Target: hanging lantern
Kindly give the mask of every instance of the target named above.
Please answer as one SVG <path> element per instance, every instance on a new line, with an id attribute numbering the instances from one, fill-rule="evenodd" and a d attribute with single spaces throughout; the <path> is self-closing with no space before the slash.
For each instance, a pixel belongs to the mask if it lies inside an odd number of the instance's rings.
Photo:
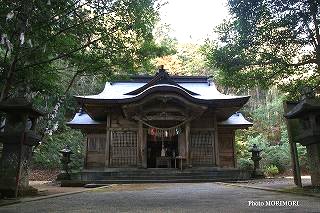
<path id="1" fill-rule="evenodd" d="M 153 136 L 157 135 L 156 134 L 156 129 L 155 128 L 151 128 L 150 130 L 150 134 Z"/>
<path id="2" fill-rule="evenodd" d="M 165 130 L 165 137 L 168 137 L 168 132 L 169 131 Z"/>

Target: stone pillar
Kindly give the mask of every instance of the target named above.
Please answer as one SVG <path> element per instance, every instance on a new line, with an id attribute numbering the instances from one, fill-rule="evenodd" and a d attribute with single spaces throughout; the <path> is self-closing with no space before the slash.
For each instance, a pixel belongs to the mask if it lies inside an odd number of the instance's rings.
<path id="1" fill-rule="evenodd" d="M 306 146 L 308 154 L 309 160 L 311 180 L 313 186 L 320 186 L 320 149 L 320 145 L 319 143 L 317 144 L 311 144 Z"/>
<path id="2" fill-rule="evenodd" d="M 298 187 L 302 187 L 301 175 L 299 159 L 298 158 L 296 142 L 294 141 L 293 140 L 293 127 L 292 123 L 295 121 L 291 120 L 285 119 L 286 121 L 287 131 L 291 156 L 291 162 L 294 180 L 294 182 Z M 283 103 L 284 113 L 288 113 L 289 109 L 289 108 L 293 109 L 292 105 L 291 103 L 291 108 L 290 106 L 285 100 Z"/>

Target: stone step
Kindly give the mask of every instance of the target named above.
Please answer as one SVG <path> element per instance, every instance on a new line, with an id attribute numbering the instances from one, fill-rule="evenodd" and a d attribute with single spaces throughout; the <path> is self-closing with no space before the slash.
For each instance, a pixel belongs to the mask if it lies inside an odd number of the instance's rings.
<path id="1" fill-rule="evenodd" d="M 188 179 L 205 179 L 224 178 L 231 178 L 233 177 L 222 175 L 218 175 L 216 176 L 160 176 L 156 177 L 136 176 L 126 176 L 108 177 L 102 177 L 98 179 L 101 180 L 124 180 L 128 179 L 135 180 L 168 180 L 175 179 L 179 180 Z M 84 180 L 97 180 L 97 178 L 87 178 Z"/>
<path id="2" fill-rule="evenodd" d="M 243 171 L 235 169 L 186 169 L 182 171 L 175 169 L 135 169 L 121 170 L 113 169 L 115 170 L 103 171 L 82 171 L 81 173 L 75 174 L 73 180 L 62 180 L 61 182 L 62 186 L 82 186 L 86 184 L 101 184 L 124 183 L 173 183 L 196 182 L 207 182 L 224 181 L 245 180 L 250 179 L 251 175 L 251 171 Z"/>
<path id="3" fill-rule="evenodd" d="M 211 178 L 218 177 L 236 177 L 241 176 L 237 174 L 231 175 L 233 174 L 215 173 L 217 174 L 198 174 L 178 175 L 130 175 L 116 175 L 112 176 L 100 174 L 92 174 L 82 175 L 82 179 L 94 179 L 92 180 L 101 179 L 121 178 L 125 178 L 136 179 L 134 178 L 141 179 L 146 179 L 151 178 L 149 179 L 166 178 L 204 178 L 213 177 Z"/>
<path id="4" fill-rule="evenodd" d="M 228 178 L 224 177 L 225 178 L 217 178 L 199 179 L 195 178 L 189 179 L 163 179 L 165 180 L 153 179 L 125 179 L 121 180 L 117 179 L 99 180 L 89 181 L 90 180 L 84 181 L 66 180 L 62 180 L 61 182 L 61 186 L 66 187 L 85 186 L 83 185 L 90 184 L 95 184 L 99 185 L 110 184 L 129 184 L 150 183 L 189 183 L 212 182 L 229 181 L 233 181 L 236 179 L 232 178 Z"/>
<path id="5" fill-rule="evenodd" d="M 196 171 L 192 172 L 190 171 L 186 172 L 176 171 L 174 172 L 82 172 L 83 175 L 94 175 L 113 176 L 119 176 L 123 175 L 132 176 L 150 176 L 169 175 L 181 176 L 188 175 L 214 175 L 223 173 L 224 174 L 238 174 L 241 172 L 237 171 L 206 171 L 208 172 L 200 171 Z"/>
<path id="6" fill-rule="evenodd" d="M 85 173 L 87 174 L 82 174 L 83 178 L 84 176 L 88 176 L 107 177 L 117 177 L 121 176 L 126 177 L 158 177 L 162 176 L 173 177 L 194 176 L 218 176 L 222 175 L 229 176 L 237 175 L 240 173 L 198 173 L 180 174 L 113 174 L 95 173 Z"/>
<path id="7" fill-rule="evenodd" d="M 225 179 L 242 180 L 250 178 L 250 173 L 241 171 L 217 171 L 213 172 L 212 171 L 208 172 L 189 172 L 163 173 L 151 173 L 141 172 L 143 173 L 135 172 L 127 172 L 129 173 L 121 172 L 117 173 L 99 172 L 87 172 L 83 173 L 79 179 L 85 181 L 106 180 L 148 180 L 152 181 L 157 180 L 164 180 L 162 181 L 171 180 L 193 180 L 199 179 L 203 180 L 214 179 Z"/>

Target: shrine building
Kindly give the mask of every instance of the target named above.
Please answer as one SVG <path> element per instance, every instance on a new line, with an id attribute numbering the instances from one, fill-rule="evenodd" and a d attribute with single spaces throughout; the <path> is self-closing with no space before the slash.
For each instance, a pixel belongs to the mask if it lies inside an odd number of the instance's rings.
<path id="1" fill-rule="evenodd" d="M 178 170 L 192 168 L 236 168 L 235 137 L 235 130 L 251 127 L 252 123 L 246 120 L 239 111 L 249 100 L 250 96 L 233 96 L 220 93 L 210 78 L 202 76 L 171 76 L 161 67 L 155 76 L 136 76 L 124 81 L 107 82 L 101 94 L 75 97 L 81 109 L 68 124 L 72 128 L 79 129 L 86 134 L 84 167 L 85 171 L 96 170 L 106 170 L 114 168 L 134 168 L 141 170 L 151 168 L 168 168 Z"/>

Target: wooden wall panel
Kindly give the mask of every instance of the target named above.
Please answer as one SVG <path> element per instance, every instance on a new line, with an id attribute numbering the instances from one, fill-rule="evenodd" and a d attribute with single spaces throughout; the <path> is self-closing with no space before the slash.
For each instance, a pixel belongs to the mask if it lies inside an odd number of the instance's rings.
<path id="1" fill-rule="evenodd" d="M 220 166 L 223 167 L 229 167 L 234 168 L 236 163 L 235 160 L 235 156 L 234 151 L 235 153 L 234 146 L 234 130 L 220 129 L 219 130 L 218 134 L 219 148 Z"/>
<path id="2" fill-rule="evenodd" d="M 87 141 L 86 152 L 87 150 L 86 157 L 86 166 L 88 169 L 93 168 L 104 168 L 105 164 L 105 153 L 106 139 L 106 135 L 104 134 L 89 134 L 87 137 Z"/>
<path id="3" fill-rule="evenodd" d="M 128 128 L 137 127 L 137 122 L 128 120 L 129 119 L 125 119 L 121 114 L 113 114 L 111 117 L 111 127 L 114 128 Z"/>
<path id="4" fill-rule="evenodd" d="M 206 112 L 198 118 L 194 120 L 191 121 L 191 128 L 214 128 L 214 114 L 209 112 Z"/>

